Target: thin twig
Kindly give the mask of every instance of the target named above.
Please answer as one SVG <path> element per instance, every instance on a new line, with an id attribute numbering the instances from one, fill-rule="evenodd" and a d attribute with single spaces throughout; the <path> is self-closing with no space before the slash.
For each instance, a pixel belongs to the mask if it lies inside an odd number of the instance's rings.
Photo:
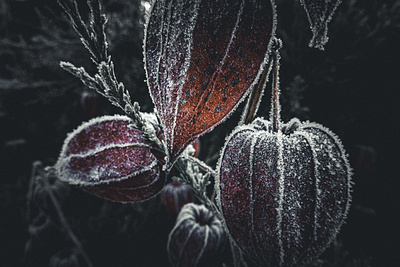
<path id="1" fill-rule="evenodd" d="M 194 163 L 206 172 L 213 176 L 214 177 L 216 177 L 216 174 L 214 169 L 213 169 L 204 162 L 199 159 L 198 158 L 186 155 L 184 155 L 180 157 L 183 158 L 184 158 Z"/>
<path id="2" fill-rule="evenodd" d="M 69 17 L 73 27 L 80 37 L 82 43 L 91 55 L 91 59 L 97 67 L 97 73 L 93 76 L 87 73 L 83 67 L 77 67 L 73 64 L 69 62 L 60 62 L 60 66 L 65 70 L 69 72 L 78 78 L 87 86 L 105 97 L 114 105 L 122 109 L 135 123 L 135 127 L 141 131 L 161 150 L 166 154 L 166 148 L 155 133 L 153 127 L 149 127 L 140 112 L 140 105 L 136 102 L 132 102 L 129 92 L 125 87 L 123 83 L 117 80 L 114 68 L 114 64 L 107 50 L 108 46 L 107 38 L 105 32 L 105 26 L 107 22 L 107 18 L 101 11 L 101 6 L 99 0 L 87 0 L 87 4 L 90 12 L 90 22 L 88 27 L 82 19 L 78 7 L 76 0 L 58 0 L 59 5 L 63 8 L 65 12 Z"/>
<path id="3" fill-rule="evenodd" d="M 267 67 L 266 65 L 259 80 L 256 87 L 253 89 L 246 105 L 246 107 L 243 115 L 240 124 L 250 124 L 254 119 L 261 101 L 266 84 L 268 80 L 268 75 L 270 72 L 272 64 L 272 60 L 269 60 Z"/>
<path id="4" fill-rule="evenodd" d="M 195 195 L 199 200 L 203 204 L 211 211 L 216 215 L 218 219 L 223 220 L 223 217 L 215 203 L 207 196 L 206 191 L 207 193 L 206 187 L 210 184 L 209 179 L 211 175 L 215 177 L 215 173 L 210 167 L 206 168 L 212 170 L 209 172 L 206 171 L 206 174 L 202 174 L 196 167 L 201 167 L 199 168 L 205 167 L 205 164 L 201 164 L 193 166 L 193 163 L 197 164 L 202 161 L 189 160 L 187 157 L 180 157 L 175 165 L 180 172 L 182 179 L 191 186 Z"/>
<path id="5" fill-rule="evenodd" d="M 64 226 L 62 228 L 77 248 L 82 254 L 89 267 L 93 266 L 88 256 L 84 250 L 82 245 L 77 237 L 76 237 L 68 223 L 62 211 L 61 206 L 51 190 L 50 185 L 48 179 L 48 175 L 45 174 L 47 173 L 42 173 L 41 178 L 42 176 L 46 189 L 46 190 L 49 194 L 51 200 L 57 212 L 58 217 L 62 226 Z"/>
<path id="6" fill-rule="evenodd" d="M 27 212 L 28 220 L 30 220 L 32 216 L 31 211 L 31 204 L 33 196 L 33 190 L 34 182 L 36 178 L 36 174 L 39 168 L 43 168 L 42 162 L 40 161 L 34 161 L 32 164 L 31 178 L 29 183 L 27 197 Z"/>

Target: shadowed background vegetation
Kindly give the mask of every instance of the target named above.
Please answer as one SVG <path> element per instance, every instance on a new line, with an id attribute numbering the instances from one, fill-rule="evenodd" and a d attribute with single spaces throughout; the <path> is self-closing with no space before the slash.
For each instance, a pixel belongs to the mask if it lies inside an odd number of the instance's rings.
<path id="1" fill-rule="evenodd" d="M 323 51 L 307 47 L 311 34 L 305 12 L 297 0 L 277 0 L 278 14 L 277 36 L 283 40 L 281 67 L 282 119 L 286 121 L 293 117 L 317 122 L 329 128 L 340 137 L 350 157 L 350 163 L 354 170 L 354 185 L 353 201 L 347 221 L 332 246 L 311 266 L 389 266 L 400 265 L 399 245 L 400 201 L 399 187 L 400 111 L 400 51 L 400 1 L 386 0 L 348 0 L 341 3 L 329 25 L 329 41 Z M 80 81 L 59 67 L 59 61 L 70 61 L 77 66 L 84 66 L 91 74 L 95 71 L 86 51 L 56 1 L 5 0 L 0 2 L 0 259 L 2 266 L 47 266 L 52 259 L 77 252 L 65 250 L 71 243 L 59 228 L 53 226 L 33 211 L 28 199 L 33 161 L 40 160 L 45 166 L 54 164 L 67 133 L 94 116 L 121 113 L 104 99 L 88 91 Z M 82 244 L 94 266 L 164 266 L 168 264 L 166 242 L 174 221 L 165 211 L 159 196 L 147 202 L 129 205 L 108 202 L 75 188 L 68 188 L 68 195 L 62 205 L 62 209 L 72 229 Z M 143 111 L 152 111 L 153 107 L 145 81 L 142 48 L 144 13 L 146 5 L 144 1 L 104 0 L 104 10 L 109 20 L 106 30 L 117 76 L 131 92 L 132 99 L 139 102 Z M 231 118 L 201 138 L 202 147 L 200 158 L 214 167 L 225 138 L 238 122 L 243 103 Z M 269 94 L 268 86 L 258 116 L 269 117 Z M 226 263 L 230 263 L 229 249 L 225 249 L 221 255 Z M 88 7 L 82 3 L 83 14 Z M 55 212 L 52 206 L 48 212 Z"/>

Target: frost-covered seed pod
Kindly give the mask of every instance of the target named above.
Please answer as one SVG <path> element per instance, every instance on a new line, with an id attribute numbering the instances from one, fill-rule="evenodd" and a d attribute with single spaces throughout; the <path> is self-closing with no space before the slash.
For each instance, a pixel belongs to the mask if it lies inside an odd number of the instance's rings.
<path id="1" fill-rule="evenodd" d="M 227 139 L 218 164 L 219 178 L 216 182 L 217 199 L 230 234 L 236 243 L 256 262 L 270 266 L 295 266 L 304 264 L 319 256 L 336 235 L 345 218 L 349 208 L 351 185 L 351 170 L 347 157 L 339 139 L 330 130 L 316 123 L 304 122 L 294 119 L 280 127 L 278 131 L 274 132 L 271 122 L 257 118 L 252 124 L 237 127 Z"/>
<path id="2" fill-rule="evenodd" d="M 223 241 L 224 233 L 221 222 L 216 218 L 212 212 L 207 209 L 204 205 L 199 205 L 192 203 L 188 203 L 183 207 L 178 215 L 175 225 L 170 234 L 167 247 L 170 260 L 173 266 L 177 267 L 179 266 L 186 267 L 197 266 L 202 261 L 213 255 L 214 252 L 219 248 Z"/>
<path id="3" fill-rule="evenodd" d="M 57 173 L 61 180 L 73 185 L 78 185 L 85 190 L 103 198 L 120 202 L 139 202 L 154 196 L 160 193 L 165 184 L 165 174 L 162 168 L 164 155 L 154 153 L 154 145 L 143 132 L 137 129 L 134 122 L 128 116 L 115 115 L 96 118 L 84 123 L 68 136 L 65 142 L 56 165 Z M 156 123 L 155 114 L 142 114 L 149 127 L 154 127 L 154 131 L 161 135 L 160 129 Z"/>
<path id="4" fill-rule="evenodd" d="M 194 201 L 194 195 L 192 190 L 190 186 L 183 182 L 174 181 L 164 187 L 164 205 L 168 213 L 173 216 L 177 216 L 182 207 L 186 204 Z"/>

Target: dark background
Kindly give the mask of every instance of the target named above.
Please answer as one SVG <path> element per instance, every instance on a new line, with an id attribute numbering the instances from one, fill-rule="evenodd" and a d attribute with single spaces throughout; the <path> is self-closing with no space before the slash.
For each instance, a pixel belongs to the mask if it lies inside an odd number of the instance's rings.
<path id="1" fill-rule="evenodd" d="M 283 41 L 281 68 L 281 90 L 282 118 L 286 121 L 293 117 L 317 122 L 329 128 L 340 137 L 349 155 L 352 168 L 354 185 L 353 200 L 347 220 L 335 242 L 312 266 L 400 266 L 400 215 L 399 173 L 400 125 L 400 1 L 384 0 L 353 0 L 342 2 L 329 25 L 329 41 L 324 51 L 307 47 L 311 34 L 305 12 L 297 0 L 278 0 L 278 35 Z M 33 162 L 39 160 L 45 165 L 52 165 L 56 161 L 66 134 L 91 117 L 120 112 L 101 97 L 82 98 L 82 94 L 88 90 L 76 79 L 59 67 L 59 61 L 70 61 L 77 66 L 83 66 L 93 74 L 94 68 L 90 61 L 88 52 L 84 49 L 56 1 L 2 0 L 0 6 L 0 266 L 47 266 L 50 258 L 72 245 L 60 229 L 43 223 L 43 219 L 28 214 L 28 195 Z M 62 208 L 68 222 L 95 266 L 168 266 L 166 247 L 168 235 L 175 220 L 166 213 L 159 196 L 147 202 L 130 205 L 109 202 L 70 187 Z M 132 99 L 139 102 L 143 111 L 151 111 L 153 106 L 146 87 L 142 56 L 143 20 L 144 9 L 140 1 L 104 0 L 104 10 L 109 19 L 107 33 L 117 76 L 131 92 Z M 202 148 L 200 158 L 214 167 L 220 149 L 226 136 L 236 124 L 243 106 L 223 124 L 201 138 Z M 270 95 L 267 91 L 259 112 L 260 116 L 268 117 Z M 230 262 L 229 249 L 223 248 L 222 256 L 225 262 Z M 89 101 L 90 105 L 82 105 L 82 99 Z M 73 255 L 77 251 L 67 252 L 63 255 Z M 82 4 L 82 13 L 88 8 Z"/>

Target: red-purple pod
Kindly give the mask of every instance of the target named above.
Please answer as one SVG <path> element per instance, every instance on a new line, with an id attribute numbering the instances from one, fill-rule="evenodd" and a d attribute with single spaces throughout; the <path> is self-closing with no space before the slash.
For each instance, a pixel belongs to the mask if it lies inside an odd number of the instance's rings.
<path id="1" fill-rule="evenodd" d="M 89 118 L 93 118 L 99 115 L 99 107 L 98 109 L 99 96 L 97 93 L 84 91 L 81 96 L 81 105 L 84 112 L 87 116 Z"/>
<path id="2" fill-rule="evenodd" d="M 106 199 L 121 202 L 138 202 L 149 198 L 161 192 L 165 184 L 166 178 L 165 174 L 162 170 L 163 155 L 157 155 L 153 154 L 154 145 L 140 130 L 136 129 L 133 121 L 127 116 L 116 115 L 112 116 L 105 116 L 93 119 L 81 125 L 67 137 L 57 163 L 55 166 L 60 179 L 73 185 L 78 185 L 87 191 Z M 143 118 L 157 131 L 158 126 L 150 115 L 146 114 Z"/>
<path id="3" fill-rule="evenodd" d="M 186 183 L 177 181 L 173 181 L 164 187 L 164 196 L 163 200 L 167 213 L 173 216 L 177 216 L 182 207 L 186 204 L 194 201 L 194 195 L 192 190 L 190 186 Z"/>
<path id="4" fill-rule="evenodd" d="M 319 124 L 307 122 L 301 122 L 297 119 L 293 119 L 274 132 L 271 122 L 257 118 L 252 124 L 237 127 L 227 139 L 218 164 L 218 178 L 216 182 L 217 200 L 224 218 L 224 222 L 233 240 L 252 258 L 258 263 L 270 266 L 295 266 L 304 264 L 319 256 L 337 234 L 349 210 L 351 186 L 351 171 L 346 154 L 340 141 L 331 131 Z"/>
<path id="5" fill-rule="evenodd" d="M 224 231 L 220 220 L 217 219 L 216 216 L 203 205 L 198 205 L 193 203 L 189 203 L 184 205 L 177 217 L 176 223 L 169 236 L 167 247 L 170 261 L 174 267 L 191 267 L 198 266 L 203 261 L 213 256 L 223 242 L 224 235 Z"/>

